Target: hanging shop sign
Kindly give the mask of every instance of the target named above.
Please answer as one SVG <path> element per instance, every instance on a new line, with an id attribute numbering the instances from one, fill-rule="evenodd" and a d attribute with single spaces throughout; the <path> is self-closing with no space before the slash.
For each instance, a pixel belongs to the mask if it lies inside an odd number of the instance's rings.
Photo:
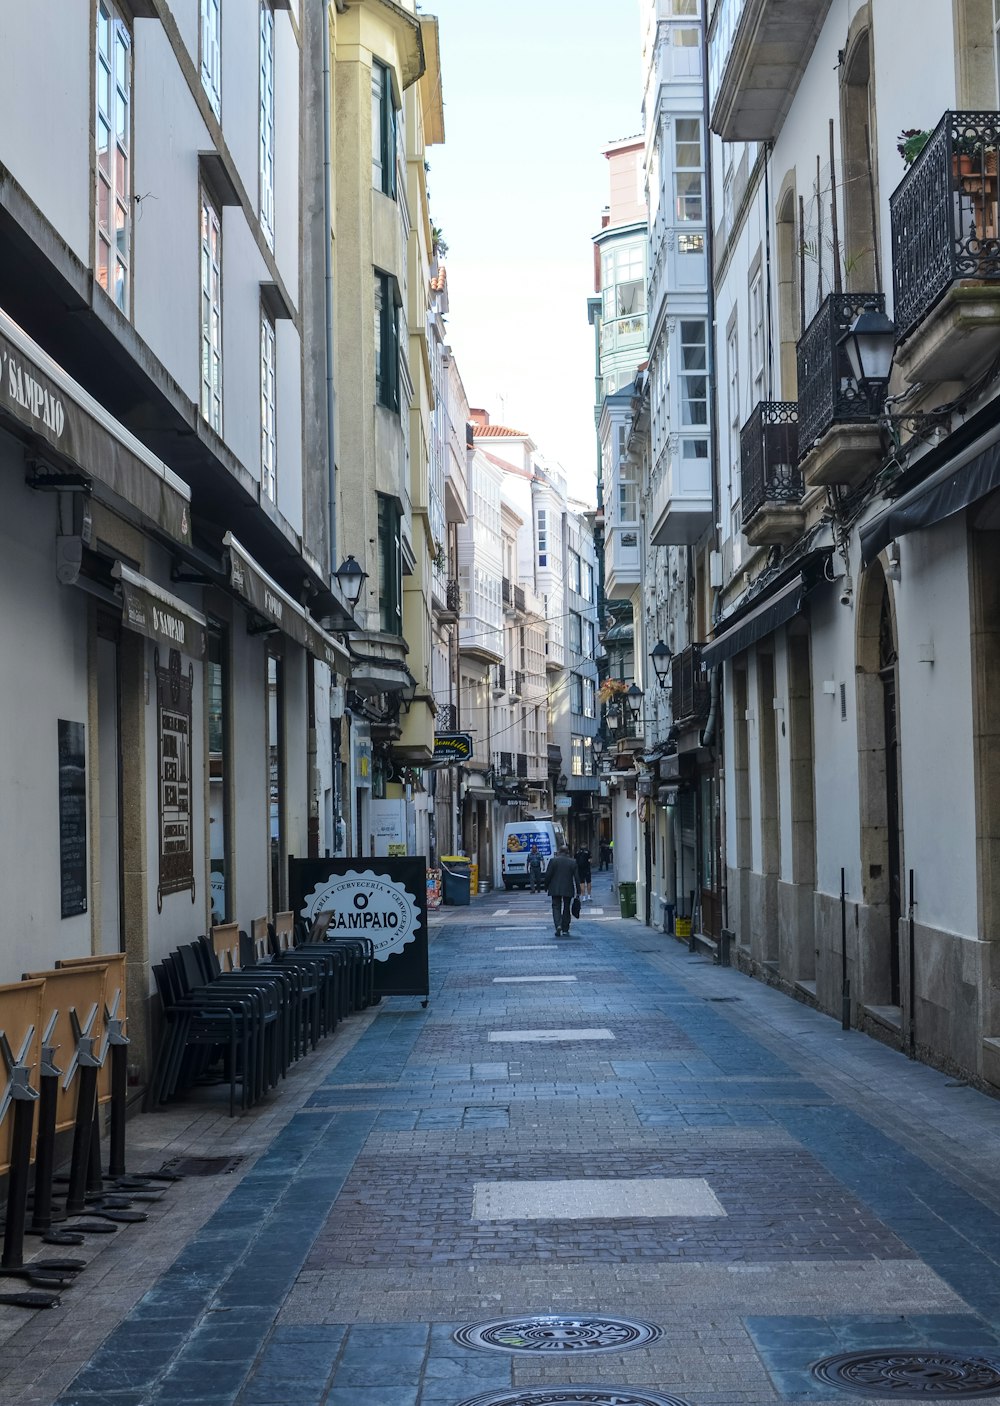
<path id="1" fill-rule="evenodd" d="M 154 651 L 158 723 L 158 808 L 159 830 L 159 880 L 157 890 L 157 909 L 162 912 L 163 897 L 172 893 L 190 891 L 192 904 L 195 900 L 192 823 L 192 706 L 194 673 L 192 665 L 182 674 L 180 650 L 169 650 L 167 667 L 161 667 L 159 649 Z"/>
<path id="2" fill-rule="evenodd" d="M 369 937 L 375 948 L 374 991 L 380 995 L 416 995 L 429 997 L 427 929 L 427 872 L 426 857 L 405 857 L 326 859 L 289 859 L 289 902 L 296 915 L 309 923 L 321 915 L 330 914 L 327 931 L 331 938 Z"/>
<path id="3" fill-rule="evenodd" d="M 58 768 L 61 918 L 82 914 L 87 911 L 87 828 L 85 726 L 81 723 L 58 719 Z"/>
<path id="4" fill-rule="evenodd" d="M 194 659 L 203 659 L 207 652 L 207 621 L 201 614 L 120 562 L 115 562 L 111 569 L 112 576 L 118 581 L 123 597 L 123 625 L 171 649 L 175 649 Z"/>
<path id="5" fill-rule="evenodd" d="M 473 759 L 473 740 L 471 734 L 462 732 L 443 732 L 434 734 L 434 745 L 433 762 L 455 765 L 470 763 Z"/>
<path id="6" fill-rule="evenodd" d="M 348 672 L 349 658 L 346 650 L 315 622 L 302 607 L 277 584 L 229 532 L 222 539 L 228 555 L 231 588 L 250 606 L 254 614 L 302 646 L 334 671 Z"/>

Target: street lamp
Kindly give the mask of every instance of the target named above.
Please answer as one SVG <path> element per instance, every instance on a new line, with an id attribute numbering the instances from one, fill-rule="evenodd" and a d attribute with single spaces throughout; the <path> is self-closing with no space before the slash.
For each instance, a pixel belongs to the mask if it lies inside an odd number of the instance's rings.
<path id="1" fill-rule="evenodd" d="M 345 560 L 334 575 L 345 598 L 352 607 L 358 604 L 365 580 L 369 578 L 367 574 L 351 553 Z"/>
<path id="2" fill-rule="evenodd" d="M 608 727 L 612 734 L 616 734 L 622 725 L 623 720 L 621 703 L 613 702 L 607 706 L 606 713 L 606 719 Z"/>
<path id="3" fill-rule="evenodd" d="M 657 680 L 661 688 L 667 687 L 671 674 L 672 652 L 669 647 L 664 641 L 660 640 L 653 648 L 650 655 Z"/>
<path id="4" fill-rule="evenodd" d="M 641 711 L 643 699 L 643 691 L 633 682 L 627 691 L 626 696 L 627 703 L 633 720 L 638 720 Z"/>
<path id="5" fill-rule="evenodd" d="M 859 386 L 872 401 L 875 393 L 887 387 L 894 353 L 896 327 L 884 312 L 869 309 L 861 312 L 850 327 L 839 339 L 838 345 L 846 351 L 853 375 Z"/>

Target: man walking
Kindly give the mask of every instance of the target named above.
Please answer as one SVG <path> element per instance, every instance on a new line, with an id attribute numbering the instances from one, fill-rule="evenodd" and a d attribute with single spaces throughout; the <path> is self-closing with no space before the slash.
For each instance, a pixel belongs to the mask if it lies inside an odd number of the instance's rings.
<path id="1" fill-rule="evenodd" d="M 551 899 L 553 920 L 556 938 L 569 935 L 571 916 L 571 904 L 574 897 L 578 895 L 580 887 L 576 860 L 571 856 L 568 846 L 562 845 L 549 864 L 545 876 L 545 885 Z"/>

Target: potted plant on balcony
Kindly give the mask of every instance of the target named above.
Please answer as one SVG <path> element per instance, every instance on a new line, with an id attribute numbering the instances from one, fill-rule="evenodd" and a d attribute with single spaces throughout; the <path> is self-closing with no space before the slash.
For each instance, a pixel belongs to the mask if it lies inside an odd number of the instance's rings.
<path id="1" fill-rule="evenodd" d="M 629 685 L 621 679 L 609 678 L 601 683 L 597 692 L 597 697 L 600 703 L 607 705 L 616 702 L 627 693 Z"/>
<path id="2" fill-rule="evenodd" d="M 929 130 L 917 129 L 904 129 L 898 136 L 897 149 L 907 167 L 911 166 L 926 145 L 933 133 Z"/>

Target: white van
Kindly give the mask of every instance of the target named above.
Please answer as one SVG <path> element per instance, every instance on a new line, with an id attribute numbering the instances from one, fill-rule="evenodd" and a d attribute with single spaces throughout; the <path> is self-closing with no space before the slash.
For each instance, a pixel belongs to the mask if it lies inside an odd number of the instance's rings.
<path id="1" fill-rule="evenodd" d="M 502 841 L 501 866 L 504 888 L 525 887 L 531 882 L 528 873 L 528 855 L 532 846 L 536 846 L 542 860 L 543 874 L 552 857 L 565 842 L 565 836 L 561 825 L 551 819 L 534 819 L 506 823 L 504 827 Z"/>

